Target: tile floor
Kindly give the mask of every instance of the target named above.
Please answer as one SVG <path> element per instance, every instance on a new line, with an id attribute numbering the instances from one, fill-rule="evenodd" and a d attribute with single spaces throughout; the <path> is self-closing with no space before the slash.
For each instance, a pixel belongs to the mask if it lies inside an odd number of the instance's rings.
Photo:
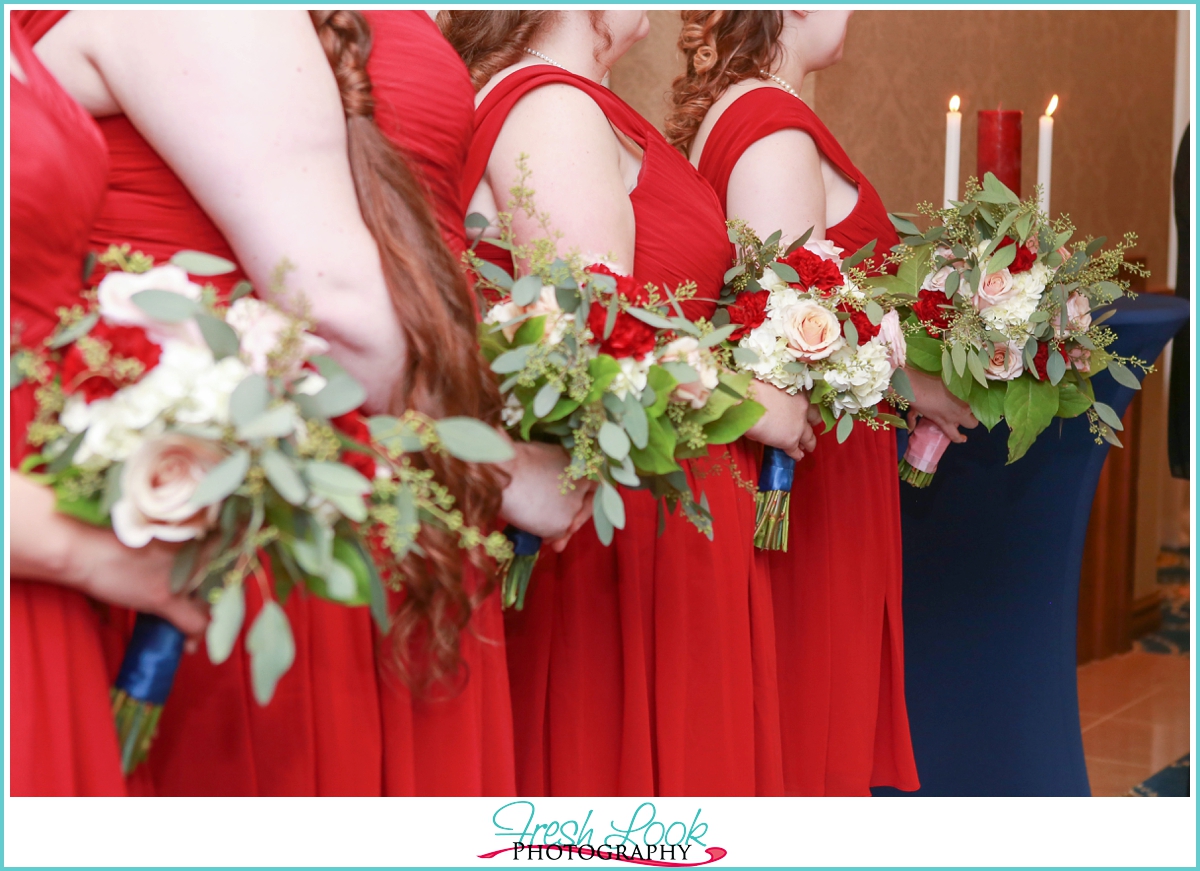
<path id="1" fill-rule="evenodd" d="M 1191 684 L 1189 655 L 1161 655 L 1135 650 L 1127 654 L 1084 665 L 1077 670 L 1081 723 L 1086 760 L 1093 796 L 1123 796 L 1134 786 L 1190 751 L 1189 695 Z"/>

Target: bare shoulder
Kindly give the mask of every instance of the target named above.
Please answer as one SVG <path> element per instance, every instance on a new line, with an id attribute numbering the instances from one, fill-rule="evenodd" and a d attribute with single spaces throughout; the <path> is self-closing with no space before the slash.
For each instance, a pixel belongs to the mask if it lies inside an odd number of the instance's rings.
<path id="1" fill-rule="evenodd" d="M 689 153 L 689 157 L 693 164 L 698 165 L 704 144 L 712 130 L 723 115 L 739 98 L 751 91 L 764 87 L 771 87 L 770 83 L 755 79 L 745 79 L 729 87 L 710 107 L 699 127 L 694 141 Z"/>

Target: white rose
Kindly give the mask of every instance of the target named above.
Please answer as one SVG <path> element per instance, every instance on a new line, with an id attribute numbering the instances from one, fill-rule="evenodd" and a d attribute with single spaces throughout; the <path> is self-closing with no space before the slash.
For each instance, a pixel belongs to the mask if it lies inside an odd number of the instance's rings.
<path id="1" fill-rule="evenodd" d="M 113 272 L 103 277 L 97 289 L 98 312 L 108 323 L 143 328 L 152 340 L 161 344 L 170 337 L 195 342 L 204 341 L 193 320 L 178 324 L 164 324 L 154 319 L 133 302 L 133 295 L 148 290 L 157 290 L 175 293 L 197 302 L 201 296 L 201 287 L 190 281 L 184 269 L 171 265 L 163 265 L 143 273 Z"/>
<path id="2" fill-rule="evenodd" d="M 488 312 L 484 319 L 484 323 L 495 324 L 504 324 L 518 317 L 523 313 L 522 308 L 513 302 L 509 301 L 494 305 Z M 511 342 L 519 328 L 520 324 L 511 324 L 502 328 L 503 333 L 508 341 Z"/>
<path id="3" fill-rule="evenodd" d="M 779 311 L 779 326 L 787 342 L 789 352 L 797 360 L 804 362 L 816 362 L 826 358 L 845 344 L 838 319 L 835 314 L 812 300 L 803 299 Z"/>
<path id="4" fill-rule="evenodd" d="M 985 369 L 985 377 L 989 380 L 1009 381 L 1019 377 L 1023 372 L 1022 349 L 1015 341 L 996 345 L 991 359 Z"/>
<path id="5" fill-rule="evenodd" d="M 772 292 L 779 291 L 787 287 L 787 284 L 774 271 L 769 265 L 763 268 L 763 275 L 758 281 L 761 288 Z"/>
<path id="6" fill-rule="evenodd" d="M 303 363 L 312 356 L 329 351 L 329 344 L 323 339 L 300 329 L 298 322 L 275 307 L 253 297 L 243 297 L 233 303 L 226 314 L 226 321 L 239 336 L 241 354 L 253 372 L 266 375 L 271 362 L 275 363 L 286 377 L 298 374 Z M 298 341 L 293 347 L 291 356 L 287 359 L 274 359 L 279 354 L 282 337 L 290 331 L 298 335 Z"/>
<path id="7" fill-rule="evenodd" d="M 198 511 L 190 506 L 190 501 L 200 483 L 212 468 L 222 461 L 224 454 L 218 446 L 211 442 L 176 433 L 144 441 L 126 463 L 121 476 L 121 497 L 112 508 L 113 529 L 120 541 L 128 547 L 143 547 L 153 539 L 176 542 L 199 538 L 216 524 L 220 505 L 214 504 Z"/>
<path id="8" fill-rule="evenodd" d="M 697 338 L 690 336 L 686 336 L 672 342 L 665 347 L 660 358 L 661 362 L 682 362 L 688 364 L 699 376 L 693 381 L 680 384 L 675 388 L 672 397 L 675 401 L 688 402 L 694 410 L 703 408 L 712 392 L 719 384 L 719 372 L 709 356 L 701 350 Z"/>
<path id="9" fill-rule="evenodd" d="M 899 316 L 895 308 L 887 311 L 880 324 L 880 331 L 872 341 L 882 343 L 887 346 L 889 363 L 895 369 L 902 368 L 906 362 L 906 340 L 900 324 Z"/>

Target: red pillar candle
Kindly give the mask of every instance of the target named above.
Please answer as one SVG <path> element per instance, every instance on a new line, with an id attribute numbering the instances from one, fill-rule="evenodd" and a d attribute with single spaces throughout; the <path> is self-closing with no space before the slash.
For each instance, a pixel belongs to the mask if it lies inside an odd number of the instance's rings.
<path id="1" fill-rule="evenodd" d="M 977 164 L 977 175 L 981 183 L 987 172 L 991 172 L 1004 184 L 1019 196 L 1021 180 L 1022 146 L 1022 111 L 998 110 L 978 111 Z"/>

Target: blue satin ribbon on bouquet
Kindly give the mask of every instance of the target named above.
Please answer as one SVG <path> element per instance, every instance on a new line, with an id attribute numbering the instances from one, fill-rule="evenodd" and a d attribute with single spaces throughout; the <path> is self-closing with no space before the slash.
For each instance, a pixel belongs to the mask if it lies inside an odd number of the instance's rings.
<path id="1" fill-rule="evenodd" d="M 543 542 L 541 537 L 510 525 L 503 530 L 505 535 L 513 545 L 514 555 L 506 570 L 501 591 L 503 606 L 523 610 L 525 596 L 530 578 Z"/>
<path id="2" fill-rule="evenodd" d="M 163 706 L 169 694 L 183 655 L 185 635 L 172 624 L 160 617 L 140 612 L 115 683 L 111 692 L 114 717 L 120 746 L 123 770 L 128 774 L 145 759 L 154 736 Z"/>
<path id="3" fill-rule="evenodd" d="M 759 483 L 759 491 L 756 497 L 756 516 L 754 544 L 761 549 L 787 551 L 790 510 L 790 494 L 794 481 L 795 461 L 781 450 L 769 446 L 764 448 Z"/>

